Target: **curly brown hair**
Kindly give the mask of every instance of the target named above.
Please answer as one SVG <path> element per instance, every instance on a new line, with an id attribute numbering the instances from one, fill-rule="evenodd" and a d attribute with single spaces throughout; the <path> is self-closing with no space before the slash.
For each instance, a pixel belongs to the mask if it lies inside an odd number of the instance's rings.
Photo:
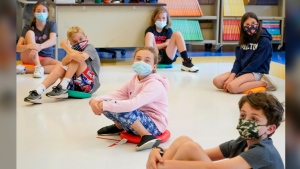
<path id="1" fill-rule="evenodd" d="M 277 129 L 279 127 L 281 122 L 283 121 L 283 117 L 284 111 L 283 103 L 280 103 L 276 97 L 271 94 L 269 94 L 265 92 L 260 92 L 256 93 L 250 93 L 247 95 L 243 96 L 238 103 L 240 111 L 242 107 L 246 102 L 250 104 L 251 107 L 257 110 L 262 110 L 265 115 L 267 119 L 267 125 L 270 125 L 275 124 Z M 275 133 L 273 133 L 267 136 L 271 137 L 270 136 Z"/>

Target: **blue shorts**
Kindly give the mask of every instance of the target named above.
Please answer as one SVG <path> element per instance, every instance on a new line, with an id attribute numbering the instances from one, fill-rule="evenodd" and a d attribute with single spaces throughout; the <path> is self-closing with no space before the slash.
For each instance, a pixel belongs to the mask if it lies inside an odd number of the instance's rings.
<path id="1" fill-rule="evenodd" d="M 139 110 L 135 110 L 131 112 L 117 113 L 115 113 L 107 111 L 104 111 L 103 114 L 109 119 L 116 122 L 126 131 L 130 133 L 132 133 L 136 135 L 139 135 L 134 129 L 130 127 L 136 120 L 139 120 L 148 132 L 155 136 L 161 135 L 162 134 L 157 128 L 155 124 L 149 116 Z"/>

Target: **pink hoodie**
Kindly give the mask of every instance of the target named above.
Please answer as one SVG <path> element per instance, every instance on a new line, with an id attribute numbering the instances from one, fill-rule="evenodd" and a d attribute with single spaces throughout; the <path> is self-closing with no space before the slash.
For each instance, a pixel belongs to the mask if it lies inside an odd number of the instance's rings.
<path id="1" fill-rule="evenodd" d="M 168 102 L 167 91 L 169 87 L 169 82 L 167 78 L 163 77 L 156 73 L 152 73 L 142 80 L 140 81 L 137 74 L 135 76 L 119 89 L 109 94 L 101 96 L 94 98 L 96 100 L 108 100 L 103 102 L 103 111 L 108 111 L 116 113 L 126 112 L 130 112 L 138 109 L 149 116 L 153 121 L 156 125 L 159 131 L 163 133 L 167 129 L 168 121 Z"/>

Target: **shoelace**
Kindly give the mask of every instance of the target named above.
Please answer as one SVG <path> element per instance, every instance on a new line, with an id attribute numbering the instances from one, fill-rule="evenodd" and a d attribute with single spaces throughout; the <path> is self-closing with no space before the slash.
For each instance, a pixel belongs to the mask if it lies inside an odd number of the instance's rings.
<path id="1" fill-rule="evenodd" d="M 30 91 L 30 95 L 38 96 L 38 93 L 34 90 L 32 91 Z"/>
<path id="2" fill-rule="evenodd" d="M 61 88 L 57 86 L 53 86 L 52 88 L 55 93 L 60 91 Z"/>
<path id="3" fill-rule="evenodd" d="M 36 67 L 34 73 L 40 73 L 40 71 L 41 67 Z"/>

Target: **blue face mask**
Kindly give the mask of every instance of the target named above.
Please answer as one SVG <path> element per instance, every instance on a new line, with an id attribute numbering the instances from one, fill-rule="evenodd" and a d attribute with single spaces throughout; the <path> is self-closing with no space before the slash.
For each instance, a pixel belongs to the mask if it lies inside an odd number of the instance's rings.
<path id="1" fill-rule="evenodd" d="M 149 75 L 152 71 L 152 66 L 151 66 L 148 64 L 142 61 L 138 61 L 140 62 L 135 62 L 132 66 L 133 70 L 139 75 L 141 76 L 145 76 Z"/>
<path id="2" fill-rule="evenodd" d="M 156 21 L 155 24 L 157 27 L 162 29 L 163 28 L 167 25 L 167 22 L 165 21 Z"/>
<path id="3" fill-rule="evenodd" d="M 35 15 L 36 19 L 40 21 L 41 22 L 47 21 L 46 20 L 48 17 L 48 13 L 35 13 Z"/>

